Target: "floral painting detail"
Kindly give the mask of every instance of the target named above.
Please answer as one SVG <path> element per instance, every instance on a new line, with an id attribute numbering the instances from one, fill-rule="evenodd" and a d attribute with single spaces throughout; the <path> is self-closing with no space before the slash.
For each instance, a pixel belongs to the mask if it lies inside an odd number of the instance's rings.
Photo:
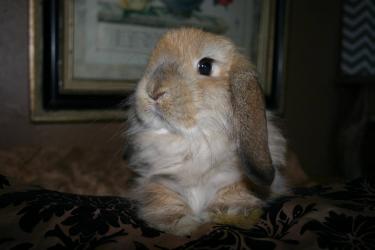
<path id="1" fill-rule="evenodd" d="M 151 0 L 120 0 L 118 5 L 111 2 L 101 0 L 99 1 L 101 8 L 98 14 L 98 20 L 103 23 L 113 23 L 129 25 L 136 25 L 161 29 L 174 28 L 184 26 L 195 27 L 216 33 L 224 34 L 228 29 L 227 21 L 220 16 L 214 16 L 206 13 L 202 8 L 203 0 L 157 0 L 159 1 Z M 231 0 L 221 1 L 216 2 L 220 5 L 225 6 L 230 4 Z"/>
<path id="2" fill-rule="evenodd" d="M 184 16 L 189 17 L 192 15 L 193 11 L 197 11 L 199 12 L 201 10 L 200 7 L 203 2 L 203 0 L 181 0 L 177 1 L 173 0 L 162 0 L 162 1 L 166 6 L 168 10 L 178 16 Z"/>
<path id="3" fill-rule="evenodd" d="M 233 4 L 233 0 L 214 0 L 214 4 L 217 5 L 227 6 L 231 4 L 232 2 Z"/>

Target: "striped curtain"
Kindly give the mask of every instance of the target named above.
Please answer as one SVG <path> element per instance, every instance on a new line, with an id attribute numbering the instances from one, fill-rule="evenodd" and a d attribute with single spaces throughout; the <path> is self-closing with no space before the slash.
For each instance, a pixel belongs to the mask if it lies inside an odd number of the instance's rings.
<path id="1" fill-rule="evenodd" d="M 343 0 L 342 13 L 342 33 L 340 63 L 340 71 L 343 76 L 359 77 L 364 78 L 370 77 L 371 78 L 375 77 L 375 0 Z"/>

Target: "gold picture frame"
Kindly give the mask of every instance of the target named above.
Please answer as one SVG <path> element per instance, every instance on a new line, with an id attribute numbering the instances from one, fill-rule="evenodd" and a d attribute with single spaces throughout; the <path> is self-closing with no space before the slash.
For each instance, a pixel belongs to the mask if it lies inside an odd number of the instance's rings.
<path id="1" fill-rule="evenodd" d="M 43 57 L 46 49 L 43 47 L 44 43 L 42 33 L 42 18 L 43 0 L 29 0 L 29 60 L 30 106 L 31 120 L 38 123 L 53 122 L 61 123 L 62 122 L 90 122 L 113 121 L 117 121 L 124 120 L 126 117 L 124 112 L 120 107 L 116 107 L 116 109 L 64 109 L 46 108 L 43 102 L 44 91 L 43 72 Z"/>

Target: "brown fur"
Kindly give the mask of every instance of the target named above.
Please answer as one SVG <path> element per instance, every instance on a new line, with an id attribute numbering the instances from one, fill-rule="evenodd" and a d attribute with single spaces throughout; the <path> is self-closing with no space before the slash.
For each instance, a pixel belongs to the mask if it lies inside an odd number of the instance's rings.
<path id="1" fill-rule="evenodd" d="M 142 214 L 142 218 L 146 220 L 150 226 L 153 226 L 162 230 L 169 230 L 174 227 L 178 225 L 179 221 L 185 216 L 192 213 L 191 211 L 181 196 L 180 196 L 175 192 L 167 188 L 163 185 L 155 183 L 151 183 L 143 187 L 140 191 L 132 191 L 133 197 L 129 197 L 137 200 L 141 202 L 139 209 L 140 209 L 139 213 Z"/>
<path id="2" fill-rule="evenodd" d="M 274 171 L 271 160 L 268 144 L 267 124 L 265 112 L 265 106 L 261 89 L 257 81 L 256 74 L 252 69 L 252 65 L 243 57 L 237 55 L 232 65 L 229 81 L 231 82 L 230 87 L 234 112 L 234 126 L 235 134 L 239 142 L 239 153 L 247 173 L 250 179 L 259 185 L 266 186 L 271 184 L 274 177 Z"/>
<path id="3" fill-rule="evenodd" d="M 163 185 L 154 183 L 143 186 L 141 190 L 136 190 L 131 193 L 136 197 L 131 197 L 141 202 L 139 209 L 143 219 L 147 221 L 149 225 L 169 232 L 181 234 L 180 221 L 184 218 L 193 218 L 193 213 L 182 197 L 175 192 L 167 188 Z M 207 211 L 206 218 L 198 219 L 194 218 L 192 223 L 182 225 L 186 227 L 186 231 L 190 231 L 189 226 L 196 227 L 203 222 L 215 221 L 220 222 L 225 215 L 228 220 L 226 223 L 237 225 L 237 220 L 230 221 L 231 216 L 245 219 L 251 217 L 253 212 L 257 213 L 259 209 L 263 206 L 264 202 L 255 196 L 251 190 L 255 186 L 247 180 L 243 180 L 221 189 L 215 196 Z M 170 229 L 176 227 L 175 231 Z"/>
<path id="4" fill-rule="evenodd" d="M 263 205 L 263 201 L 256 197 L 254 193 L 251 190 L 255 187 L 247 180 L 243 180 L 219 190 L 215 198 L 214 202 L 210 205 L 209 209 L 215 216 L 218 214 L 225 214 L 230 213 L 235 214 L 239 215 L 248 216 L 250 212 L 254 209 L 259 208 Z"/>

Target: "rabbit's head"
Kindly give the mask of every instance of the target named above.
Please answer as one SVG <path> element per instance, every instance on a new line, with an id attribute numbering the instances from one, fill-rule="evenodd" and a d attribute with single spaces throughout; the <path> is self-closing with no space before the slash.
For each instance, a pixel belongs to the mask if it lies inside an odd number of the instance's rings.
<path id="1" fill-rule="evenodd" d="M 255 183 L 263 186 L 271 184 L 274 174 L 268 144 L 267 128 L 264 101 L 254 68 L 248 60 L 239 53 L 237 49 L 231 41 L 223 37 L 191 28 L 184 28 L 169 31 L 161 39 L 152 53 L 147 67 L 143 77 L 138 84 L 135 94 L 135 112 L 138 120 L 145 126 L 152 129 L 188 136 L 197 131 L 202 131 L 206 133 L 222 133 L 235 142 L 238 154 L 246 174 Z"/>

